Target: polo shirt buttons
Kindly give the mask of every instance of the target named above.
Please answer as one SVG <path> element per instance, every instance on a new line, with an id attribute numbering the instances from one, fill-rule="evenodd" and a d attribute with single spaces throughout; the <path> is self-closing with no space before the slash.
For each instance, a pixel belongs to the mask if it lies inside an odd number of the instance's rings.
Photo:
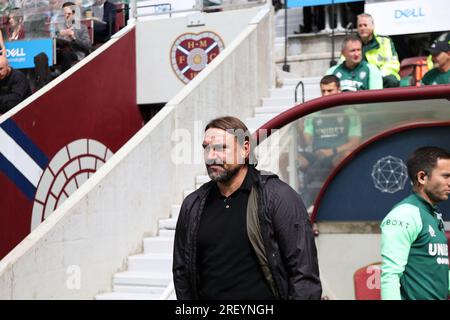
<path id="1" fill-rule="evenodd" d="M 225 200 L 224 198 L 224 204 L 225 202 L 226 204 L 225 208 L 227 209 L 230 208 L 230 205 L 226 203 L 228 202 L 231 198 L 226 198 Z"/>

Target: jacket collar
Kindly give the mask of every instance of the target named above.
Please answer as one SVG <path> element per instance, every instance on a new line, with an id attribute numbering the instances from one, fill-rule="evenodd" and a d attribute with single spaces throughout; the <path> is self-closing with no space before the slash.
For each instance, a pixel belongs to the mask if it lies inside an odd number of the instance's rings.
<path id="1" fill-rule="evenodd" d="M 264 186 L 268 180 L 273 178 L 277 178 L 278 176 L 270 172 L 262 170 L 262 171 L 257 170 L 253 165 L 249 165 L 249 169 L 247 174 L 246 179 L 249 178 L 249 183 L 246 187 L 250 186 L 251 187 L 256 185 L 259 186 Z M 202 199 L 207 196 L 212 189 L 216 186 L 216 182 L 211 180 L 203 185 L 198 189 L 196 193 L 198 197 Z M 245 182 L 244 179 L 243 186 Z"/>
<path id="2" fill-rule="evenodd" d="M 435 204 L 434 206 L 427 201 L 421 196 L 416 192 L 413 192 L 412 195 L 420 204 L 423 207 L 429 212 L 433 213 L 438 210 L 437 206 Z"/>

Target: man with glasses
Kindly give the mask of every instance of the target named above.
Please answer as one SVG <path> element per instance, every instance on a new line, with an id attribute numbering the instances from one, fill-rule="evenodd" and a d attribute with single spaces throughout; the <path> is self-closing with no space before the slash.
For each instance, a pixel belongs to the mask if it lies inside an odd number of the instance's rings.
<path id="1" fill-rule="evenodd" d="M 395 206 L 384 219 L 381 224 L 381 253 L 382 257 L 381 294 L 383 300 L 446 300 L 449 292 L 449 271 L 448 248 L 442 217 L 436 206 L 440 202 L 447 200 L 450 193 L 450 153 L 438 147 L 423 147 L 416 150 L 410 157 L 407 163 L 409 177 L 413 183 L 413 193 Z"/>

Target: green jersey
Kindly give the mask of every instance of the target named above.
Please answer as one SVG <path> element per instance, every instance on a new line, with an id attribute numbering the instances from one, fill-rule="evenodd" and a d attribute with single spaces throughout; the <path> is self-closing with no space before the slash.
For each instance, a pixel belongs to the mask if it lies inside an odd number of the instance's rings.
<path id="1" fill-rule="evenodd" d="M 436 208 L 417 194 L 413 193 L 394 207 L 384 219 L 381 224 L 382 235 L 381 240 L 382 269 L 381 280 L 381 291 L 382 299 L 426 300 L 439 299 L 446 300 L 449 290 L 449 270 L 448 247 L 442 219 Z"/>
<path id="2" fill-rule="evenodd" d="M 422 80 L 422 84 L 427 85 L 445 84 L 449 84 L 450 82 L 450 70 L 446 72 L 440 72 L 437 68 L 433 68 L 425 74 Z"/>
<path id="3" fill-rule="evenodd" d="M 332 74 L 336 76 L 340 79 L 340 86 L 342 91 L 352 91 L 374 89 L 383 89 L 383 82 L 381 74 L 378 68 L 374 65 L 370 64 L 363 60 L 353 69 L 348 69 L 344 62 L 331 68 L 327 71 L 327 75 Z"/>
<path id="4" fill-rule="evenodd" d="M 305 120 L 304 133 L 310 135 L 313 139 L 313 150 L 333 148 L 340 146 L 348 142 L 349 137 L 361 137 L 362 133 L 361 119 L 360 118 L 356 111 L 350 108 L 346 108 L 343 113 L 336 113 L 331 110 L 331 112 L 327 110 L 318 112 Z"/>

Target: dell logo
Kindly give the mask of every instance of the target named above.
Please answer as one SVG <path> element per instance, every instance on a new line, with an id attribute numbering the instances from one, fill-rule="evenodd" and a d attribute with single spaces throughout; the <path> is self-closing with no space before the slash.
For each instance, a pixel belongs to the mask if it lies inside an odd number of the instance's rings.
<path id="1" fill-rule="evenodd" d="M 24 52 L 24 48 L 14 48 L 12 49 L 7 49 L 7 55 L 8 59 L 10 57 L 14 58 L 15 57 L 24 57 L 27 55 Z"/>
<path id="2" fill-rule="evenodd" d="M 395 19 L 408 18 L 416 18 L 425 17 L 425 15 L 422 10 L 424 8 L 415 8 L 413 9 L 395 10 Z"/>

